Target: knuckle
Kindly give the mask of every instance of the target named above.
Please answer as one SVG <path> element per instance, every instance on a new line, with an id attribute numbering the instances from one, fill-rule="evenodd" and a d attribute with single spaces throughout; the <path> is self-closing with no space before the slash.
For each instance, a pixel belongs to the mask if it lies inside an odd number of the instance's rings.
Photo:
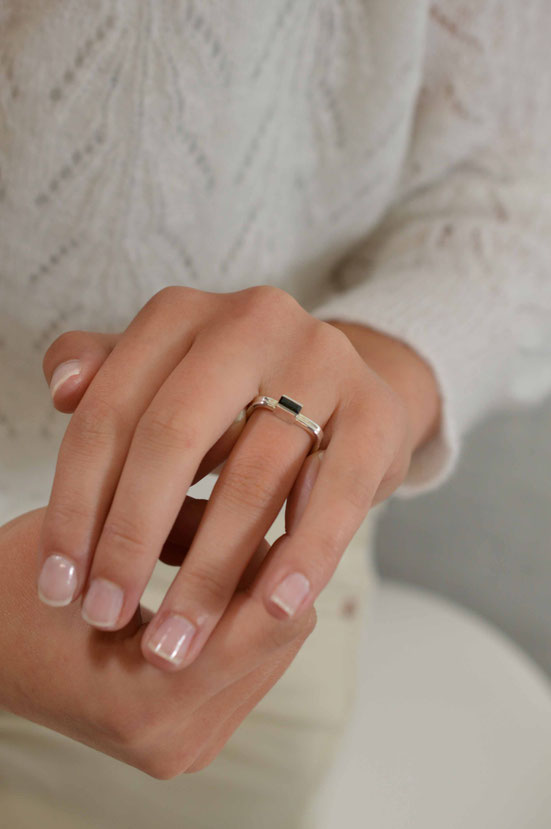
<path id="1" fill-rule="evenodd" d="M 333 379 L 336 389 L 346 398 L 348 390 L 352 388 L 352 397 L 355 398 L 358 385 L 354 380 L 356 371 L 362 370 L 366 373 L 366 364 L 346 334 L 338 328 L 322 320 L 310 318 L 310 324 L 304 327 L 305 336 L 304 345 L 307 352 L 323 362 L 325 374 Z M 342 371 L 345 366 L 347 371 Z"/>
<path id="2" fill-rule="evenodd" d="M 246 289 L 251 298 L 258 304 L 265 302 L 270 303 L 280 301 L 285 297 L 290 296 L 286 291 L 278 286 L 270 284 L 257 284 Z"/>
<path id="3" fill-rule="evenodd" d="M 47 549 L 56 549 L 61 552 L 60 548 L 62 544 L 60 540 L 64 538 L 68 538 L 70 532 L 75 530 L 75 528 L 85 524 L 89 521 L 90 509 L 79 503 L 80 502 L 65 499 L 61 500 L 53 500 L 49 506 L 47 520 L 44 525 L 44 547 Z M 75 552 L 70 550 L 72 556 Z"/>
<path id="4" fill-rule="evenodd" d="M 264 317 L 273 314 L 281 309 L 288 310 L 301 308 L 297 300 L 289 293 L 283 289 L 277 286 L 269 284 L 262 284 L 249 287 L 246 291 L 247 295 L 246 299 L 250 309 Z"/>
<path id="5" fill-rule="evenodd" d="M 94 448 L 97 441 L 102 444 L 111 442 L 113 438 L 121 434 L 124 428 L 124 419 L 117 405 L 112 401 L 96 395 L 77 407 L 68 425 L 67 434 L 72 445 L 87 446 Z"/>
<path id="6" fill-rule="evenodd" d="M 198 603 L 209 609 L 217 610 L 225 604 L 231 594 L 231 585 L 226 575 L 212 567 L 203 566 L 201 567 L 195 566 L 194 569 L 184 575 L 190 593 Z"/>
<path id="7" fill-rule="evenodd" d="M 155 310 L 171 305 L 180 293 L 181 289 L 179 286 L 171 286 L 165 286 L 150 297 L 144 306 L 144 309 Z"/>
<path id="8" fill-rule="evenodd" d="M 177 285 L 168 285 L 153 294 L 143 307 L 140 313 L 146 316 L 160 312 L 164 313 L 167 309 L 171 309 L 176 305 L 180 306 L 198 302 L 205 292 L 191 286 Z"/>
<path id="9" fill-rule="evenodd" d="M 253 515 L 263 511 L 274 496 L 274 480 L 278 479 L 276 461 L 272 462 L 266 455 L 241 454 L 226 469 L 224 497 L 226 504 L 233 506 L 241 512 L 245 510 Z M 271 475 L 267 477 L 266 470 L 271 470 Z"/>
<path id="10" fill-rule="evenodd" d="M 130 520 L 122 515 L 116 515 L 107 519 L 102 532 L 101 541 L 109 549 L 115 548 L 126 555 L 131 555 L 133 558 L 145 556 L 149 548 L 145 533 L 142 533 L 134 520 Z"/>
<path id="11" fill-rule="evenodd" d="M 183 423 L 182 414 L 183 407 L 167 407 L 161 410 L 149 408 L 141 417 L 136 428 L 136 437 L 141 443 L 154 449 L 177 449 L 183 451 L 189 451 L 198 445 L 199 437 L 199 431 L 187 420 Z"/>
<path id="12" fill-rule="evenodd" d="M 333 357 L 339 365 L 343 357 L 348 357 L 353 355 L 356 360 L 361 358 L 348 336 L 342 330 L 327 322 L 320 320 L 314 328 L 315 335 L 318 339 L 318 344 L 320 348 L 327 357 Z"/>

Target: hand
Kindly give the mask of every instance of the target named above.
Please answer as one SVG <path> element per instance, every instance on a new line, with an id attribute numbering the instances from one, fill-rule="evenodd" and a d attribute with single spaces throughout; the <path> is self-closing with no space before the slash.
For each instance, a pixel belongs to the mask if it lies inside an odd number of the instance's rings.
<path id="1" fill-rule="evenodd" d="M 0 629 L 0 707 L 57 731 L 135 767 L 156 778 L 169 779 L 183 772 L 199 771 L 210 764 L 248 713 L 280 678 L 316 624 L 315 609 L 284 627 L 266 613 L 261 617 L 253 601 L 239 590 L 200 656 L 188 670 L 172 676 L 159 671 L 143 660 L 139 644 L 150 611 L 139 608 L 128 624 L 113 635 L 96 631 L 82 620 L 77 604 L 54 612 L 37 601 L 32 582 L 39 533 L 46 509 L 39 509 L 22 515 L 0 528 L 0 606 L 3 614 Z M 194 533 L 207 502 L 193 500 L 187 532 Z M 174 534 L 174 547 L 188 543 L 187 537 Z M 257 558 L 261 559 L 270 545 L 263 539 Z"/>
<path id="2" fill-rule="evenodd" d="M 142 640 L 143 657 L 162 669 L 177 670 L 193 662 L 222 618 L 249 560 L 288 496 L 285 534 L 274 543 L 248 592 L 259 615 L 253 624 L 263 625 L 266 614 L 282 621 L 307 611 L 331 577 L 347 545 L 370 508 L 395 490 L 404 478 L 420 432 L 405 399 L 364 361 L 348 336 L 333 325 L 313 318 L 288 293 L 268 285 L 222 294 L 180 287 L 166 288 L 150 299 L 121 336 L 104 335 L 101 346 L 77 351 L 85 332 L 71 332 L 57 339 L 45 355 L 44 371 L 59 401 L 60 364 L 80 357 L 84 372 L 63 384 L 70 397 L 84 391 L 63 438 L 39 550 L 46 572 L 39 581 L 43 597 L 61 605 L 74 600 L 87 588 L 82 611 L 91 625 L 117 631 L 131 619 L 147 581 L 181 511 L 185 496 L 201 469 L 226 459 L 200 524 L 177 575 Z M 312 440 L 306 432 L 258 408 L 236 436 L 230 434 L 235 417 L 259 392 L 278 397 L 282 392 L 301 401 L 304 413 L 324 427 L 323 453 L 308 454 Z"/>

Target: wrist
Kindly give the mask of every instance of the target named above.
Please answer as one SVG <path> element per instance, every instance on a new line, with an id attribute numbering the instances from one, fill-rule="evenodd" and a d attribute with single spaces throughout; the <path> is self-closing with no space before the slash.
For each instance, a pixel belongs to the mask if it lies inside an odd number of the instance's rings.
<path id="1" fill-rule="evenodd" d="M 409 414 L 412 436 L 412 451 L 429 442 L 438 432 L 441 416 L 441 403 L 436 378 L 428 363 L 413 349 L 401 340 L 378 331 L 363 324 L 326 320 L 330 324 L 344 332 L 368 366 L 373 370 L 401 397 Z"/>

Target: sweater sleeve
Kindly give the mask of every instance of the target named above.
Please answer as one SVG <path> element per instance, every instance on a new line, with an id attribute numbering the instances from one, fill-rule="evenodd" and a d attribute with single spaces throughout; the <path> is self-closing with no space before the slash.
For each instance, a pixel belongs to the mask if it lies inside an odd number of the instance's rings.
<path id="1" fill-rule="evenodd" d="M 419 98 L 400 194 L 369 238 L 353 251 L 337 272 L 339 289 L 311 312 L 320 319 L 361 323 L 403 340 L 427 361 L 435 374 L 442 403 L 441 427 L 436 437 L 415 452 L 406 479 L 395 494 L 404 499 L 438 487 L 452 474 L 460 454 L 463 436 L 472 425 L 493 411 L 523 407 L 541 401 L 551 390 L 551 110 L 551 73 L 544 33 L 551 31 L 551 6 L 529 0 L 504 19 L 502 3 L 492 6 L 499 21 L 486 11 L 483 24 L 476 18 L 453 46 L 448 43 L 459 23 L 436 6 L 447 25 L 434 16 L 427 37 L 426 74 Z M 465 78 L 475 77 L 478 86 L 470 88 Z M 498 23 L 499 38 L 490 34 Z M 470 63 L 464 51 L 473 50 Z"/>

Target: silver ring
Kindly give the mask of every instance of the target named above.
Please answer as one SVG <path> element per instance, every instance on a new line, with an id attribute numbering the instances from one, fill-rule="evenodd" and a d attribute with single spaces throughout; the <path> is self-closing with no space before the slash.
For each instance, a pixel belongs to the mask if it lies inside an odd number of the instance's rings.
<path id="1" fill-rule="evenodd" d="M 277 414 L 281 418 L 280 412 L 284 415 L 282 419 L 295 423 L 307 431 L 314 438 L 311 449 L 308 454 L 315 452 L 320 446 L 323 436 L 323 429 L 314 421 L 301 414 L 302 404 L 285 395 L 281 395 L 279 400 L 268 396 L 259 394 L 248 405 L 245 411 L 246 421 L 255 408 L 260 407 L 264 407 Z"/>

